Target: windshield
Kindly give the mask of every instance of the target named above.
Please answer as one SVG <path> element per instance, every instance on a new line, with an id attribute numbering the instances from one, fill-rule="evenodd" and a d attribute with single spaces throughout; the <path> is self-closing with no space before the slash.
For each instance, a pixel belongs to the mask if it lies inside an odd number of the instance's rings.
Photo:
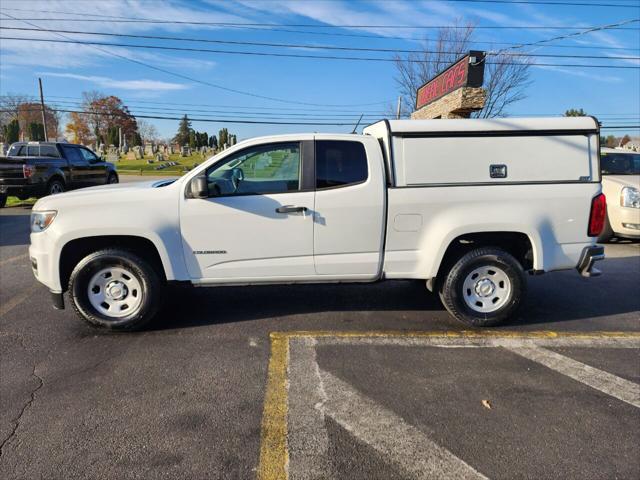
<path id="1" fill-rule="evenodd" d="M 601 155 L 601 173 L 604 175 L 640 175 L 640 154 L 628 153 L 603 153 Z"/>

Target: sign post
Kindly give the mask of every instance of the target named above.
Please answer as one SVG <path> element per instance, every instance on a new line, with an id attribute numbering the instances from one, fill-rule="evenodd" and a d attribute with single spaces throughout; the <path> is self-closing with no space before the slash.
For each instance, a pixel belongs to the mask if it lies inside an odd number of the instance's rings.
<path id="1" fill-rule="evenodd" d="M 470 52 L 420 87 L 417 91 L 415 111 L 411 115 L 411 119 L 448 118 L 468 118 L 472 112 L 483 108 L 486 96 L 485 91 L 482 87 L 484 76 L 485 53 L 480 51 L 470 51 Z"/>

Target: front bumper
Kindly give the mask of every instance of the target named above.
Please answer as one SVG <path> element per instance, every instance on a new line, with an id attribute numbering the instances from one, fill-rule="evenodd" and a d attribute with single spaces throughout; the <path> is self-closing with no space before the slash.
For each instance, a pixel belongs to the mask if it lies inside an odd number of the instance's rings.
<path id="1" fill-rule="evenodd" d="M 604 247 L 600 245 L 592 245 L 584 248 L 581 255 L 579 262 L 576 268 L 583 277 L 593 277 L 601 275 L 602 272 L 594 267 L 594 262 L 604 260 L 605 257 L 604 252 Z"/>

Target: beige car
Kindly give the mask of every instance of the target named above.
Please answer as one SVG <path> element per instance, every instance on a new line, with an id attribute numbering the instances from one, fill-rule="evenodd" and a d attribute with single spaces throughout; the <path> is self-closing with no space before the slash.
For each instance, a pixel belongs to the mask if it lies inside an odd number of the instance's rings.
<path id="1" fill-rule="evenodd" d="M 597 241 L 604 242 L 613 237 L 640 239 L 640 153 L 610 148 L 601 148 L 601 157 L 602 186 L 607 202 L 607 217 L 604 229 Z"/>

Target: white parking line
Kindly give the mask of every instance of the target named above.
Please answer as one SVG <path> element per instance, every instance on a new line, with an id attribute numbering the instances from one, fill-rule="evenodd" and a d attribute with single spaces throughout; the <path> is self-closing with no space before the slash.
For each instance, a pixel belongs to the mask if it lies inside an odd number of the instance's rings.
<path id="1" fill-rule="evenodd" d="M 376 450 L 386 460 L 398 466 L 400 470 L 406 472 L 412 479 L 482 479 L 487 478 L 446 449 L 438 445 L 416 428 L 408 424 L 400 417 L 358 392 L 350 385 L 325 371 L 320 372 L 327 398 L 323 407 L 325 414 L 329 416 L 358 439 Z"/>
<path id="2" fill-rule="evenodd" d="M 293 340 L 290 344 L 290 356 L 295 360 L 289 363 L 288 374 L 289 381 L 288 392 L 288 414 L 289 478 L 326 479 L 328 468 L 328 447 L 329 443 L 322 406 L 326 402 L 326 398 L 316 359 L 315 339 L 311 338 Z"/>
<path id="3" fill-rule="evenodd" d="M 523 357 L 540 364 L 613 397 L 640 408 L 640 386 L 634 383 L 607 372 L 603 371 L 547 349 L 535 347 L 507 347 L 507 349 Z"/>

